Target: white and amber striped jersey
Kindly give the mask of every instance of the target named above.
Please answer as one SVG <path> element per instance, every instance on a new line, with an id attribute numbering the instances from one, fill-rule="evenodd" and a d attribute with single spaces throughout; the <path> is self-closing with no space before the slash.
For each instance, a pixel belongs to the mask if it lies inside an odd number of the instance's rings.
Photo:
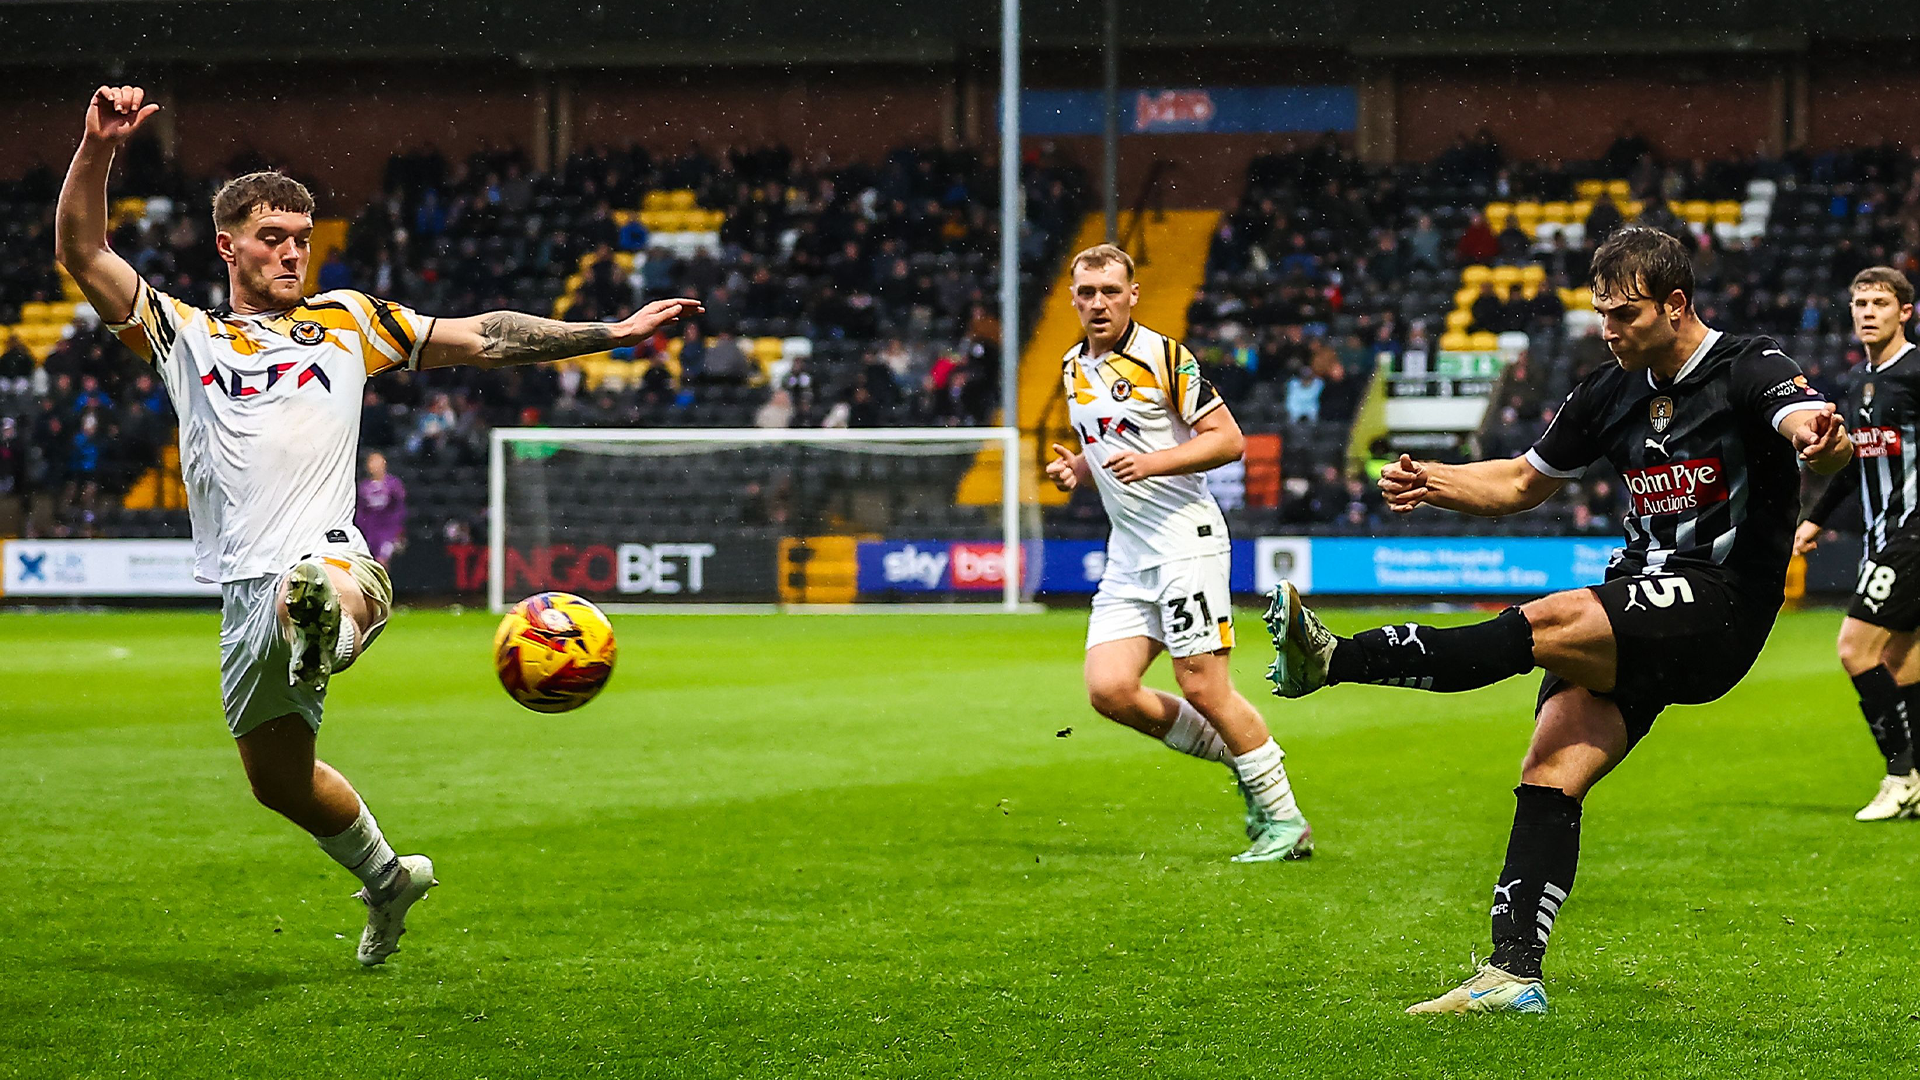
<path id="1" fill-rule="evenodd" d="M 1192 353 L 1179 343 L 1133 321 L 1110 354 L 1092 359 L 1084 340 L 1063 357 L 1063 378 L 1070 416 L 1110 520 L 1107 565 L 1118 572 L 1133 572 L 1174 560 L 1230 551 L 1225 521 L 1201 474 L 1154 476 L 1127 485 L 1114 478 L 1105 463 L 1120 451 L 1151 452 L 1175 447 L 1193 437 L 1192 424 L 1224 403 L 1200 373 Z"/>
<path id="2" fill-rule="evenodd" d="M 304 555 L 329 542 L 365 547 L 354 525 L 356 463 L 363 389 L 368 376 L 393 368 L 416 366 L 433 321 L 394 303 L 345 289 L 315 295 L 290 310 L 242 316 L 223 306 L 206 312 L 141 283 L 129 319 L 108 328 L 158 370 L 177 412 L 180 455 L 195 543 L 195 574 L 200 580 L 225 582 L 281 573 Z"/>

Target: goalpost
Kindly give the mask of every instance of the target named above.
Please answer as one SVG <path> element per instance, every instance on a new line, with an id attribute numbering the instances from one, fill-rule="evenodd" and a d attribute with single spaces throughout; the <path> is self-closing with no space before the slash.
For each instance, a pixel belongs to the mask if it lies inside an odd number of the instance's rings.
<path id="1" fill-rule="evenodd" d="M 993 612 L 1029 610 L 1041 568 L 1036 508 L 1020 505 L 1019 432 L 1011 427 L 856 429 L 499 428 L 492 431 L 489 457 L 488 598 L 496 614 L 526 594 L 550 590 L 578 593 L 612 612 L 880 612 L 914 610 Z"/>

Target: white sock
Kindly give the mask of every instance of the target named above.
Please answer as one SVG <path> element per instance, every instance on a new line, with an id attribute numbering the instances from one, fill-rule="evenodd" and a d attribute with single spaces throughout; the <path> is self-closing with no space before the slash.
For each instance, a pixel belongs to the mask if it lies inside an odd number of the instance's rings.
<path id="1" fill-rule="evenodd" d="M 358 817 L 349 828 L 336 836 L 316 838 L 319 845 L 328 855 L 362 881 L 377 901 L 389 890 L 398 874 L 399 860 L 394 850 L 385 839 L 377 822 L 362 801 Z"/>
<path id="2" fill-rule="evenodd" d="M 340 620 L 338 637 L 335 650 L 333 670 L 342 670 L 351 664 L 355 655 L 354 649 L 357 637 L 357 628 L 353 618 L 343 615 Z"/>
<path id="3" fill-rule="evenodd" d="M 1208 761 L 1227 762 L 1231 755 L 1215 728 L 1186 699 L 1180 699 L 1179 712 L 1162 741 L 1176 751 Z"/>
<path id="4" fill-rule="evenodd" d="M 1232 759 L 1233 768 L 1255 803 L 1274 819 L 1288 819 L 1297 816 L 1299 812 L 1283 763 L 1284 753 L 1270 737 L 1262 746 Z"/>

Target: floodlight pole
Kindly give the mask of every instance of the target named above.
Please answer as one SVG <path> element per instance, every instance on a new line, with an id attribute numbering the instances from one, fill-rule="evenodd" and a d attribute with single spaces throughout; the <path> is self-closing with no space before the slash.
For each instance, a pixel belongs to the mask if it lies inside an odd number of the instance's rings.
<path id="1" fill-rule="evenodd" d="M 1020 226 L 1023 216 L 1021 176 L 1020 107 L 1020 0 L 1002 0 L 1001 180 L 1000 267 L 1000 373 L 1003 428 L 1019 429 L 1018 390 L 1022 338 L 1019 332 L 1019 274 Z M 1004 601 L 1008 611 L 1017 609 L 1021 587 L 1021 548 L 1019 542 L 1020 438 L 1010 440 L 1003 454 L 1002 484 Z"/>
<path id="2" fill-rule="evenodd" d="M 1119 165 L 1119 127 L 1118 58 L 1119 44 L 1117 0 L 1105 0 L 1105 35 L 1103 63 L 1104 103 L 1103 144 L 1105 228 L 1105 241 L 1117 245 L 1119 237 L 1118 177 Z"/>

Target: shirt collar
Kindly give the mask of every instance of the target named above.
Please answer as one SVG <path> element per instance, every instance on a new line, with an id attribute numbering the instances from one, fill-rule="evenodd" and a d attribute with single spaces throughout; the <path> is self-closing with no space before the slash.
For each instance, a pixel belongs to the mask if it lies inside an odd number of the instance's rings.
<path id="1" fill-rule="evenodd" d="M 1678 384 L 1690 375 L 1699 365 L 1724 333 L 1716 329 L 1709 329 L 1703 340 L 1677 373 L 1669 385 Z M 1657 389 L 1658 385 L 1650 368 L 1646 374 L 1650 385 Z"/>
<path id="2" fill-rule="evenodd" d="M 1886 360 L 1878 365 L 1868 365 L 1868 373 L 1877 374 L 1888 369 L 1915 349 L 1915 344 L 1910 341 L 1904 345 L 1902 349 Z"/>
<path id="3" fill-rule="evenodd" d="M 1107 354 L 1099 359 L 1104 362 L 1114 356 L 1127 356 L 1127 350 L 1139 331 L 1139 325 L 1136 319 L 1130 319 L 1127 329 Z M 1083 338 L 1081 355 L 1083 359 L 1092 359 L 1090 339 Z"/>

